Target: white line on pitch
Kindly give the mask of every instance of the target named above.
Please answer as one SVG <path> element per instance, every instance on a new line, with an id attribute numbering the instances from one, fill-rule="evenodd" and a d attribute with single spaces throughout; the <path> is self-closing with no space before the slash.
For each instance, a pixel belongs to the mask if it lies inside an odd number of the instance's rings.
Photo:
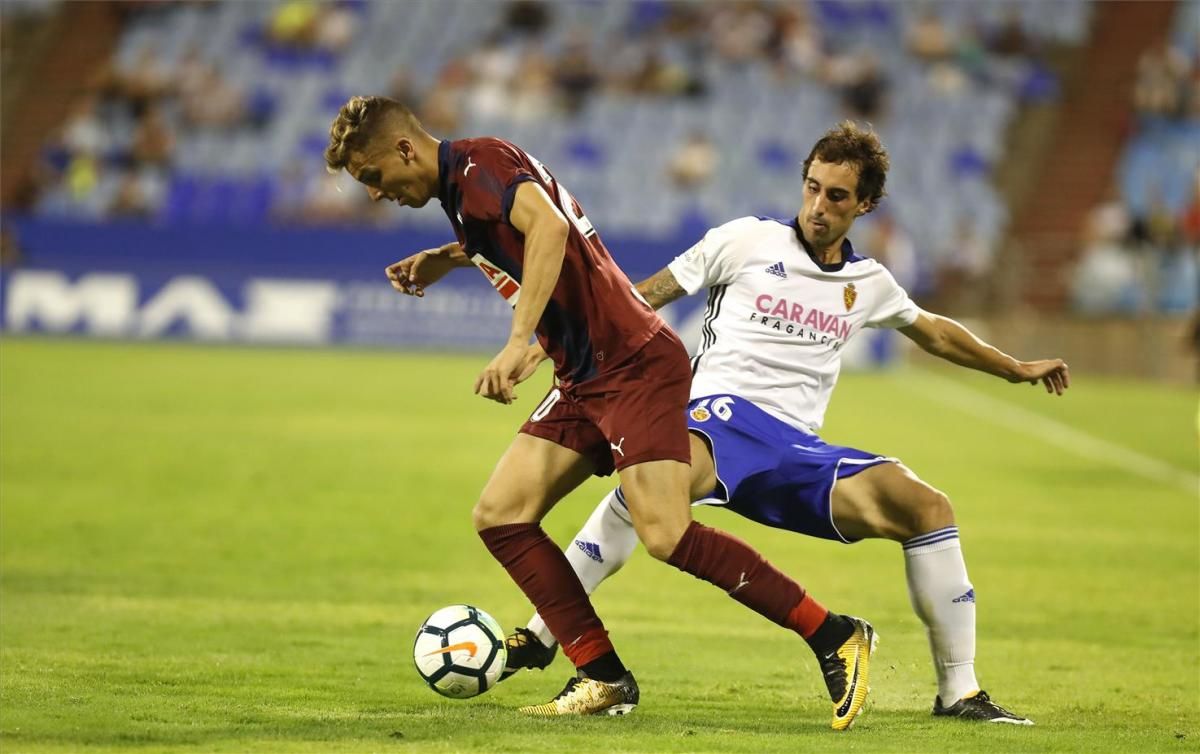
<path id="1" fill-rule="evenodd" d="M 1107 441 L 1014 404 L 997 399 L 947 378 L 922 370 L 922 374 L 927 380 L 906 381 L 907 385 L 937 402 L 952 406 L 968 414 L 1026 435 L 1031 435 L 1088 459 L 1102 461 L 1121 467 L 1130 472 L 1153 481 L 1176 486 L 1194 495 L 1200 492 L 1200 476 L 1157 459 Z"/>

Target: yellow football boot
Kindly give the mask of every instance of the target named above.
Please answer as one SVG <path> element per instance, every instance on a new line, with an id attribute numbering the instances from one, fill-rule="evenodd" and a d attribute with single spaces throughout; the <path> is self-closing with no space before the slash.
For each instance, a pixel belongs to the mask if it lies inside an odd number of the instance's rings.
<path id="1" fill-rule="evenodd" d="M 573 677 L 555 699 L 543 704 L 523 707 L 518 710 L 526 714 L 536 716 L 586 715 L 606 714 L 611 715 L 624 715 L 632 712 L 639 702 L 640 694 L 632 673 L 627 672 L 617 682 L 608 683 L 585 677 Z"/>
<path id="2" fill-rule="evenodd" d="M 833 704 L 832 729 L 845 730 L 850 728 L 862 710 L 869 692 L 869 666 L 878 638 L 872 626 L 865 620 L 851 616 L 844 616 L 854 624 L 854 632 L 835 650 L 818 659 Z"/>

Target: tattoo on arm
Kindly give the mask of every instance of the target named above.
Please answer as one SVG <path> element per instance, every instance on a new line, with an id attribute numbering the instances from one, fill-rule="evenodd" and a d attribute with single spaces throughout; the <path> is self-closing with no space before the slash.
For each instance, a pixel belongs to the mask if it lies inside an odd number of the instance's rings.
<path id="1" fill-rule="evenodd" d="M 664 268 L 636 286 L 638 291 L 655 310 L 659 309 L 669 303 L 686 295 L 686 291 L 682 288 L 668 268 Z"/>

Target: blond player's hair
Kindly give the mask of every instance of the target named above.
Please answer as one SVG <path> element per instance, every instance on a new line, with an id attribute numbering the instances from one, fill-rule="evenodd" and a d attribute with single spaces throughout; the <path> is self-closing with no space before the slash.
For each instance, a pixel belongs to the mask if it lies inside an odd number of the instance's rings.
<path id="1" fill-rule="evenodd" d="M 410 110 L 400 102 L 386 97 L 374 96 L 354 96 L 341 108 L 330 129 L 329 143 L 323 155 L 329 172 L 337 172 L 347 167 L 351 152 L 360 151 L 374 138 L 386 130 L 399 134 L 415 134 L 421 130 L 420 123 Z"/>

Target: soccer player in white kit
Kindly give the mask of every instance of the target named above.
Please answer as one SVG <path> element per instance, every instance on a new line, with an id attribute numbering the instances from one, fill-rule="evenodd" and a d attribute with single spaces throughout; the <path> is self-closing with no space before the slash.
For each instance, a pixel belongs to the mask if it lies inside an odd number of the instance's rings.
<path id="1" fill-rule="evenodd" d="M 851 448 L 828 445 L 816 437 L 837 379 L 844 345 L 864 327 L 894 327 L 933 355 L 1016 382 L 1043 383 L 1048 392 L 1061 395 L 1069 384 L 1068 366 L 1060 359 L 1021 362 L 978 339 L 958 322 L 920 309 L 879 262 L 857 255 L 846 236 L 855 219 L 874 209 L 882 198 L 889 157 L 875 134 L 845 121 L 818 140 L 804 164 L 803 206 L 791 222 L 751 217 L 736 219 L 708 232 L 701 241 L 636 288 L 655 309 L 683 296 L 709 291 L 702 341 L 694 359 L 688 418 L 691 440 L 691 494 L 694 501 L 720 505 L 767 525 L 847 543 L 870 537 L 901 542 L 913 610 L 927 627 L 938 683 L 932 714 L 970 720 L 1029 725 L 1031 721 L 995 704 L 975 678 L 975 592 L 966 571 L 950 500 L 895 459 Z M 588 593 L 626 562 L 638 542 L 618 488 L 605 497 L 566 551 Z M 553 639 L 537 615 L 509 638 L 508 671 L 546 666 L 554 656 Z"/>

